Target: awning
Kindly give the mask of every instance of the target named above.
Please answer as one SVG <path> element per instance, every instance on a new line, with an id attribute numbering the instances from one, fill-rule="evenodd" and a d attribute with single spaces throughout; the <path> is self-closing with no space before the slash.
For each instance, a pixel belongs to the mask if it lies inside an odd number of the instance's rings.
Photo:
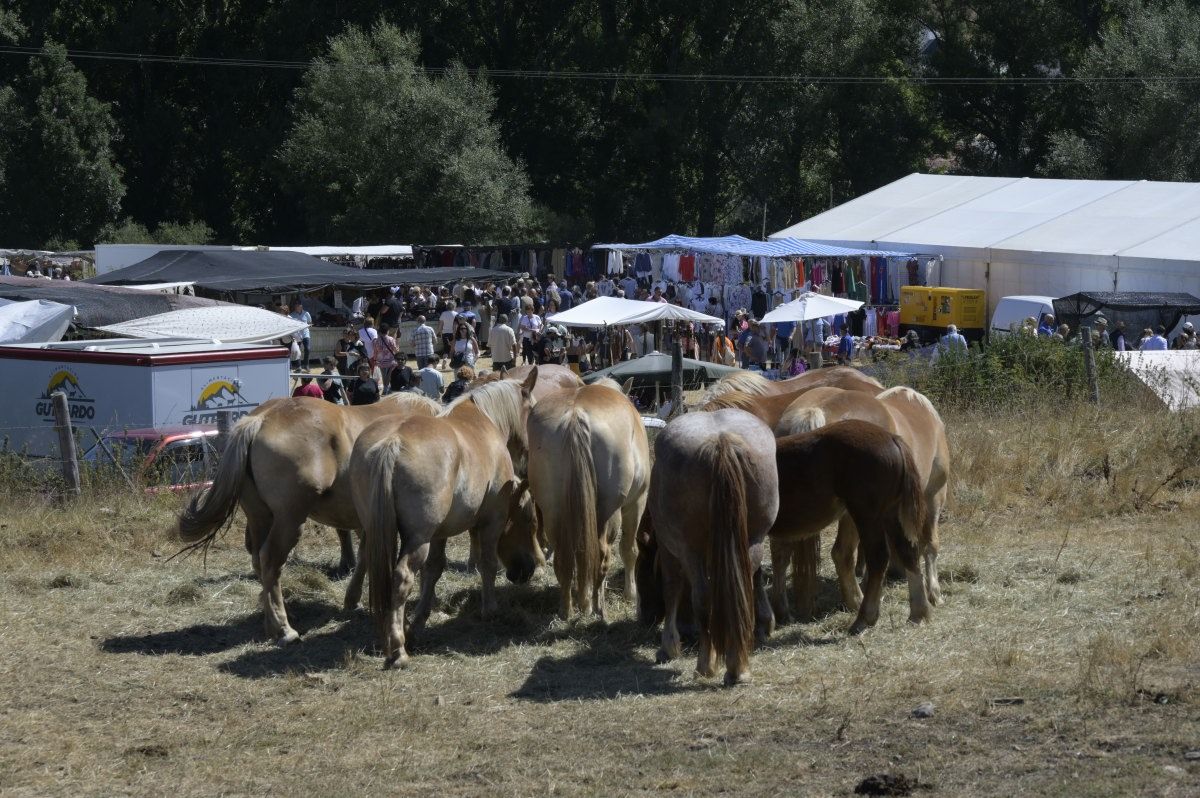
<path id="1" fill-rule="evenodd" d="M 783 238 L 764 241 L 757 241 L 737 235 L 718 237 L 692 237 L 676 235 L 669 235 L 653 241 L 631 244 L 596 244 L 592 249 L 608 249 L 642 251 L 673 250 L 748 256 L 783 257 L 811 256 L 816 257 L 859 257 L 870 256 L 893 257 L 907 257 L 913 253 L 882 250 L 844 247 L 792 238 Z"/>
<path id="2" fill-rule="evenodd" d="M 285 293 L 327 286 L 367 289 L 396 285 L 436 285 L 467 280 L 510 279 L 513 275 L 503 272 L 472 268 L 400 269 L 379 270 L 350 268 L 297 252 L 228 250 L 165 250 L 135 264 L 109 272 L 86 281 L 93 284 L 116 285 L 174 282 L 194 282 L 196 287 L 212 291 Z"/>
<path id="3" fill-rule="evenodd" d="M 666 384 L 670 381 L 672 356 L 661 352 L 651 352 L 645 356 L 622 362 L 587 375 L 583 378 L 586 383 L 591 383 L 603 377 L 608 377 L 620 383 L 632 378 L 639 384 Z M 683 357 L 683 383 L 689 385 L 714 381 L 742 370 L 738 368 Z"/>
<path id="4" fill-rule="evenodd" d="M 272 340 L 295 334 L 309 325 L 286 316 L 259 308 L 230 305 L 194 308 L 170 312 L 97 328 L 104 331 L 130 338 L 184 338 L 227 343 L 252 343 Z"/>
<path id="5" fill-rule="evenodd" d="M 77 312 L 74 324 L 79 327 L 94 328 L 184 308 L 223 305 L 227 304 L 216 300 L 166 293 L 139 291 L 121 287 L 99 285 L 83 282 L 16 277 L 0 277 L 0 298 L 12 300 L 45 300 L 75 307 Z"/>
<path id="6" fill-rule="evenodd" d="M 656 321 L 684 321 L 725 326 L 722 319 L 668 303 L 650 302 L 613 297 L 597 297 L 563 312 L 547 317 L 547 321 L 571 327 L 599 327 L 645 323 Z"/>
<path id="7" fill-rule="evenodd" d="M 860 301 L 846 299 L 809 292 L 805 292 L 796 299 L 775 308 L 758 321 L 765 323 L 799 322 L 839 315 L 860 308 L 864 303 Z"/>
<path id="8" fill-rule="evenodd" d="M 1184 316 L 1200 314 L 1200 299 L 1188 293 L 1166 292 L 1082 292 L 1053 300 L 1056 319 L 1059 324 L 1067 324 L 1074 331 L 1083 323 L 1091 325 L 1097 316 L 1105 316 L 1112 330 L 1118 321 L 1125 321 L 1127 335 L 1132 337 L 1145 328 L 1156 329 L 1160 324 L 1168 331 L 1173 330 Z"/>
<path id="9" fill-rule="evenodd" d="M 75 307 L 45 300 L 23 301 L 15 301 L 0 299 L 0 344 L 29 343 L 42 343 L 59 341 L 70 325 L 75 314 Z"/>

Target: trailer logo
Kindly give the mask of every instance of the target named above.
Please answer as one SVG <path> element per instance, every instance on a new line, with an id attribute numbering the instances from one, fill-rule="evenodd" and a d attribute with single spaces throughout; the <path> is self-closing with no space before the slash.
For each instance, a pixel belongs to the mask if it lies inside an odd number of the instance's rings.
<path id="1" fill-rule="evenodd" d="M 206 424 L 217 423 L 217 410 L 233 410 L 235 420 L 247 414 L 255 405 L 249 402 L 240 392 L 241 384 L 239 380 L 220 377 L 212 380 L 201 390 L 189 414 L 183 418 L 183 424 Z"/>
<path id="2" fill-rule="evenodd" d="M 53 408 L 52 395 L 57 391 L 64 392 L 68 401 L 69 415 L 72 420 L 93 420 L 95 415 L 94 400 L 87 396 L 80 385 L 77 376 L 68 369 L 59 369 L 53 373 L 48 381 L 46 389 L 38 399 L 35 409 L 35 414 L 44 420 L 53 421 Z"/>

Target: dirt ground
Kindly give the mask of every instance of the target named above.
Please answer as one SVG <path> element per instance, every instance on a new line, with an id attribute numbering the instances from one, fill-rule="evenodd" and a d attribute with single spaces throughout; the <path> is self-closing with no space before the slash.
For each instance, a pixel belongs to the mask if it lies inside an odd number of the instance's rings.
<path id="1" fill-rule="evenodd" d="M 478 619 L 477 578 L 465 569 L 465 545 L 457 544 L 439 591 L 441 605 L 406 671 L 384 672 L 368 615 L 340 611 L 342 583 L 328 579 L 338 551 L 332 531 L 311 525 L 284 576 L 288 607 L 303 640 L 283 650 L 263 640 L 255 586 L 236 524 L 207 558 L 171 559 L 170 524 L 180 499 L 113 492 L 62 510 L 36 497 L 2 494 L 0 511 L 0 793 L 7 795 L 647 794 L 849 795 L 868 776 L 888 776 L 895 795 L 1200 795 L 1200 556 L 1196 548 L 1200 497 L 1188 482 L 1169 486 L 1135 511 L 1102 498 L 1127 490 L 1117 478 L 1096 485 L 1059 446 L 1031 447 L 1019 427 L 977 418 L 954 425 L 959 475 L 942 531 L 944 603 L 925 627 L 909 626 L 903 586 L 890 586 L 878 627 L 849 639 L 827 556 L 822 565 L 821 619 L 783 627 L 752 660 L 753 683 L 732 690 L 693 676 L 693 658 L 655 666 L 657 633 L 640 627 L 618 591 L 610 594 L 611 622 L 557 620 L 553 574 L 540 574 L 532 585 L 501 588 L 502 616 L 487 624 Z M 914 717 L 914 709 L 928 701 L 932 717 Z"/>

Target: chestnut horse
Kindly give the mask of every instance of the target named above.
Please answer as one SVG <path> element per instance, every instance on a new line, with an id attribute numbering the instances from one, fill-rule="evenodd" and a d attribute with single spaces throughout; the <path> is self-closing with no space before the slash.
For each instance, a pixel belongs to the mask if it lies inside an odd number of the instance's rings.
<path id="1" fill-rule="evenodd" d="M 776 456 L 780 487 L 779 513 L 770 531 L 773 558 L 778 546 L 815 538 L 825 526 L 845 515 L 852 519 L 860 540 L 866 565 L 865 591 L 849 633 L 858 634 L 877 622 L 883 584 L 886 577 L 890 549 L 909 579 L 910 622 L 927 620 L 930 612 L 917 554 L 925 547 L 926 509 L 922 480 L 909 448 L 901 438 L 869 422 L 848 419 L 810 432 L 778 438 Z M 782 586 L 783 575 L 776 571 L 776 586 Z"/>
<path id="2" fill-rule="evenodd" d="M 482 616 L 488 618 L 496 611 L 495 584 L 499 558 L 506 563 L 510 580 L 525 581 L 541 563 L 533 504 L 527 497 L 527 486 L 518 479 L 512 462 L 525 456 L 527 418 L 538 373 L 535 368 L 522 383 L 504 380 L 483 385 L 455 400 L 440 416 L 380 420 L 361 432 L 351 456 L 352 497 L 364 530 L 364 553 L 370 575 L 369 603 L 385 645 L 385 668 L 407 663 L 406 638 L 419 632 L 432 610 L 436 584 L 445 568 L 447 538 L 469 531 L 473 558 L 481 576 Z M 421 574 L 420 598 L 406 629 L 404 606 L 418 570 Z"/>
<path id="3" fill-rule="evenodd" d="M 654 541 L 647 554 L 656 549 L 658 568 L 638 568 L 639 591 L 662 596 L 663 626 L 659 663 L 680 656 L 677 615 L 684 590 L 688 585 L 700 635 L 697 673 L 706 677 L 715 675 L 717 651 L 723 652 L 726 668 L 725 685 L 734 685 L 747 679 L 756 618 L 770 615 L 759 572 L 764 541 L 777 516 L 779 493 L 774 440 L 768 427 L 750 414 L 734 409 L 678 416 L 657 436 L 648 503 Z"/>
<path id="4" fill-rule="evenodd" d="M 442 406 L 420 394 L 396 392 L 371 405 L 341 406 L 308 397 L 271 399 L 238 422 L 232 430 L 211 487 L 192 497 L 178 519 L 181 540 L 193 546 L 205 546 L 225 527 L 240 504 L 247 521 L 245 540 L 254 571 L 261 581 L 265 633 L 282 645 L 297 640 L 299 635 L 289 624 L 279 580 L 282 568 L 299 539 L 304 522 L 309 519 L 337 528 L 342 541 L 341 569 L 355 569 L 345 597 L 345 607 L 352 610 L 360 600 L 364 570 L 360 561 L 356 567 L 348 530 L 361 528 L 351 497 L 347 473 L 352 446 L 364 428 L 378 419 L 437 415 Z"/>
<path id="5" fill-rule="evenodd" d="M 499 371 L 493 371 L 477 378 L 468 385 L 468 391 L 485 384 L 503 379 L 520 382 L 526 379 L 531 371 L 535 369 L 539 372 L 532 397 L 538 402 L 559 390 L 578 387 L 584 384 L 580 376 L 566 366 L 555 364 L 546 364 L 537 366 L 525 365 Z"/>
<path id="6" fill-rule="evenodd" d="M 580 611 L 586 616 L 594 606 L 599 617 L 605 619 L 605 591 L 611 546 L 621 534 L 621 554 L 625 567 L 625 596 L 636 603 L 635 568 L 637 528 L 645 507 L 650 468 L 647 436 L 639 414 L 617 384 L 606 378 L 593 384 L 559 391 L 538 402 L 529 415 L 529 488 L 541 514 L 541 528 L 555 553 L 554 566 L 560 588 L 560 615 L 566 620 L 572 612 L 572 585 Z"/>
<path id="7" fill-rule="evenodd" d="M 776 381 L 768 380 L 759 373 L 750 371 L 740 371 L 723 378 L 712 385 L 699 401 L 702 405 L 728 392 L 735 391 L 761 396 L 774 396 L 795 393 L 813 388 L 826 386 L 854 390 L 861 390 L 873 394 L 884 390 L 879 382 L 852 367 L 837 366 L 820 369 L 815 369 L 789 379 Z"/>

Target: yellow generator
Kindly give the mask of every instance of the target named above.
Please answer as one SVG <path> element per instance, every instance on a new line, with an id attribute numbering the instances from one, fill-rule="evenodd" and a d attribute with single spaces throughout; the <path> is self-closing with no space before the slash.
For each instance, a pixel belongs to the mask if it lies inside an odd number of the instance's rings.
<path id="1" fill-rule="evenodd" d="M 916 330 L 924 343 L 930 343 L 945 334 L 947 325 L 954 324 L 968 341 L 979 341 L 983 339 L 986 328 L 986 305 L 984 290 L 971 289 L 916 286 L 901 286 L 900 291 L 900 332 L 902 336 L 910 330 Z"/>

